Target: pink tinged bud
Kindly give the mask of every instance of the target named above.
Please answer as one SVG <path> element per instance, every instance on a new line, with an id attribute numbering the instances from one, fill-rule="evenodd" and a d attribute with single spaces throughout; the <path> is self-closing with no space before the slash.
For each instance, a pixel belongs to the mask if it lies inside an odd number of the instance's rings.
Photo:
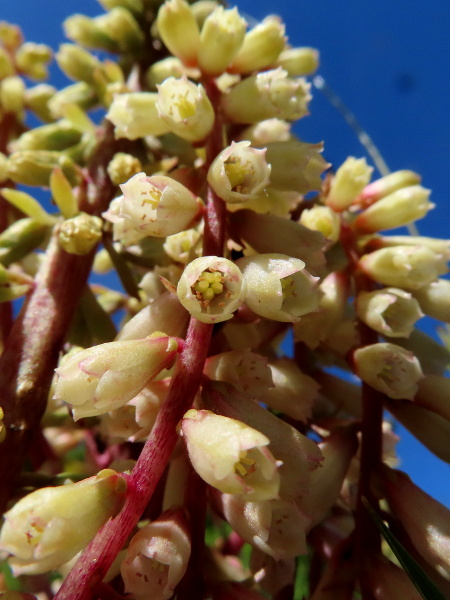
<path id="1" fill-rule="evenodd" d="M 224 72 L 237 54 L 243 43 L 246 31 L 246 21 L 240 16 L 236 7 L 230 10 L 226 10 L 221 6 L 217 6 L 205 20 L 201 31 L 199 52 L 198 57 L 198 63 L 201 70 L 208 75 L 216 76 Z"/>
<path id="2" fill-rule="evenodd" d="M 374 600 L 397 600 L 401 598 L 406 598 L 409 600 L 421 600 L 421 596 L 403 569 L 383 557 L 380 558 L 372 556 L 365 564 L 362 576 L 362 581 L 365 588 L 370 590 Z"/>
<path id="3" fill-rule="evenodd" d="M 115 125 L 115 138 L 125 138 L 133 140 L 147 136 L 157 136 L 165 134 L 169 131 L 168 125 L 160 119 L 156 105 L 158 94 L 147 92 L 137 92 L 116 95 L 113 100 L 106 115 L 107 119 Z"/>
<path id="4" fill-rule="evenodd" d="M 275 118 L 294 121 L 308 114 L 308 104 L 311 98 L 310 91 L 310 85 L 302 79 L 289 79 L 287 72 L 279 68 L 247 77 L 234 86 L 222 100 L 222 108 L 227 118 L 233 123 L 252 124 L 266 119 Z"/>
<path id="5" fill-rule="evenodd" d="M 188 66 L 195 66 L 197 61 L 197 57 L 200 41 L 200 34 L 196 20 L 187 2 L 183 0 L 166 0 L 159 10 L 156 23 L 158 28 L 158 32 L 166 46 L 173 55 L 179 58 Z"/>
<path id="6" fill-rule="evenodd" d="M 315 380 L 302 372 L 294 362 L 286 358 L 273 361 L 269 365 L 273 379 L 274 387 L 266 390 L 258 396 L 258 400 L 271 408 L 281 412 L 293 418 L 306 423 L 311 418 L 313 402 L 318 396 L 319 385 Z"/>
<path id="7" fill-rule="evenodd" d="M 120 186 L 123 194 L 118 204 L 118 217 L 105 213 L 103 216 L 114 223 L 114 239 L 127 239 L 127 232 L 131 233 L 131 243 L 148 236 L 163 237 L 176 233 L 188 228 L 198 218 L 201 208 L 200 200 L 183 185 L 170 177 L 156 175 L 148 178 L 144 173 L 139 173 Z M 115 229 L 117 223 L 120 227 Z"/>
<path id="8" fill-rule="evenodd" d="M 210 379 L 230 383 L 239 392 L 250 398 L 261 398 L 265 391 L 273 386 L 271 370 L 267 364 L 267 358 L 253 352 L 246 350 L 234 350 L 210 357 L 206 360 L 204 372 Z"/>
<path id="9" fill-rule="evenodd" d="M 196 259 L 187 265 L 180 279 L 177 289 L 177 295 L 182 305 L 197 319 L 206 323 L 216 323 L 232 318 L 234 311 L 242 304 L 245 294 L 245 286 L 241 272 L 237 266 L 229 260 L 221 257 L 208 256 Z"/>
<path id="10" fill-rule="evenodd" d="M 323 248 L 326 241 L 321 233 L 309 229 L 298 223 L 273 215 L 256 214 L 252 211 L 244 209 L 230 215 L 230 223 L 233 232 L 250 245 L 253 249 L 262 254 L 271 253 L 278 253 L 300 259 L 308 264 L 308 268 L 316 267 L 324 263 Z"/>
<path id="11" fill-rule="evenodd" d="M 161 334 L 154 334 L 159 336 L 137 340 L 110 342 L 83 350 L 75 354 L 56 370 L 58 377 L 55 387 L 55 399 L 66 402 L 72 405 L 75 420 L 84 417 L 103 414 L 124 405 L 138 394 L 146 384 L 164 369 L 172 365 L 180 349 L 178 340 Z"/>
<path id="12" fill-rule="evenodd" d="M 302 510 L 311 520 L 309 528 L 313 527 L 323 520 L 333 505 L 337 501 L 351 461 L 358 447 L 357 439 L 354 431 L 344 430 L 336 430 L 319 445 L 324 458 L 320 468 L 312 472 L 310 476 L 310 488 L 308 493 L 300 502 Z"/>
<path id="13" fill-rule="evenodd" d="M 242 141 L 237 143 L 233 143 L 219 154 L 212 164 L 208 172 L 208 182 L 220 198 L 229 203 L 242 203 L 255 198 L 264 193 L 264 188 L 270 184 L 270 168 L 265 159 L 265 151 L 251 147 L 249 141 Z"/>
<path id="14" fill-rule="evenodd" d="M 370 180 L 373 168 L 368 166 L 365 159 L 357 159 L 353 157 L 348 157 L 344 163 L 340 166 L 332 180 L 326 200 L 326 204 L 334 210 L 339 212 L 344 210 L 350 206 L 368 183 Z"/>
<path id="15" fill-rule="evenodd" d="M 428 315 L 443 322 L 450 323 L 450 281 L 445 279 L 439 279 L 419 289 L 414 291 L 414 296 L 418 301 L 423 312 Z"/>
<path id="16" fill-rule="evenodd" d="M 272 557 L 276 560 L 284 560 L 307 553 L 305 532 L 309 524 L 309 520 L 302 512 L 296 503 L 291 500 L 270 500 L 263 502 L 250 502 L 238 495 L 220 494 L 214 494 L 214 500 L 219 511 L 236 532 L 247 542 L 262 552 Z"/>
<path id="17" fill-rule="evenodd" d="M 157 519 L 144 527 L 133 537 L 128 548 L 126 557 L 121 566 L 121 572 L 126 592 L 131 594 L 135 600 L 168 600 L 173 596 L 175 588 L 185 574 L 191 551 L 190 535 L 187 523 L 182 510 L 180 509 L 175 511 L 171 510 L 165 512 Z"/>
<path id="18" fill-rule="evenodd" d="M 257 25 L 246 34 L 239 51 L 229 70 L 234 73 L 248 73 L 260 70 L 275 63 L 285 44 L 285 27 L 278 17 L 270 16 Z"/>
<path id="19" fill-rule="evenodd" d="M 440 415 L 445 419 L 450 422 L 450 378 L 437 375 L 426 375 L 418 384 L 418 391 L 415 397 L 415 403 Z"/>
<path id="20" fill-rule="evenodd" d="M 360 348 L 355 351 L 353 357 L 357 374 L 368 385 L 394 399 L 413 399 L 418 389 L 418 382 L 423 376 L 419 361 L 413 354 L 394 344 L 388 343 L 378 343 Z"/>
<path id="21" fill-rule="evenodd" d="M 270 441 L 272 451 L 278 460 L 282 461 L 279 471 L 281 477 L 280 488 L 280 497 L 299 499 L 307 493 L 309 486 L 310 472 L 318 467 L 322 459 L 322 454 L 317 444 L 255 402 L 247 399 L 233 390 L 230 385 L 218 383 L 210 383 L 204 390 L 202 402 L 210 408 L 233 419 L 237 419 L 267 436 Z"/>
<path id="22" fill-rule="evenodd" d="M 42 488 L 24 497 L 10 510 L 5 514 L 5 521 L 0 536 L 0 549 L 13 555 L 9 561 L 15 575 L 44 573 L 58 568 L 85 547 L 104 523 L 117 514 L 124 504 L 127 486 L 125 478 L 111 469 L 105 469 L 94 476 L 79 482 L 51 488 Z"/>
<path id="23" fill-rule="evenodd" d="M 366 209 L 356 218 L 355 225 L 356 229 L 362 233 L 370 233 L 382 230 L 395 228 L 410 224 L 415 221 L 424 217 L 430 209 L 435 207 L 428 199 L 431 192 L 421 186 L 416 185 L 399 189 L 379 200 Z"/>
<path id="24" fill-rule="evenodd" d="M 245 302 L 253 312 L 261 316 L 278 321 L 287 322 L 297 322 L 302 315 L 317 310 L 319 299 L 317 284 L 317 279 L 304 270 L 305 263 L 299 259 L 280 254 L 275 254 L 258 255 L 239 259 L 237 263 L 242 272 L 247 289 Z"/>
<path id="25" fill-rule="evenodd" d="M 415 322 L 423 316 L 419 303 L 413 298 L 411 294 L 397 288 L 386 288 L 370 292 L 360 292 L 357 297 L 356 302 L 356 312 L 358 317 L 371 328 L 380 333 L 389 337 L 409 337 L 414 328 Z"/>
<path id="26" fill-rule="evenodd" d="M 433 453 L 446 462 L 450 463 L 450 446 L 448 442 L 450 438 L 450 421 L 438 414 L 413 402 L 404 401 L 404 402 L 397 401 L 395 402 L 389 402 L 386 406 L 393 416 Z"/>
<path id="27" fill-rule="evenodd" d="M 448 579 L 450 575 L 450 510 L 431 497 L 413 483 L 409 477 L 400 471 L 389 471 L 385 470 L 383 480 L 383 485 L 386 497 L 392 510 L 408 534 L 413 544 L 421 556 Z"/>
<path id="28" fill-rule="evenodd" d="M 362 270 L 371 278 L 384 285 L 403 288 L 407 290 L 416 290 L 430 283 L 442 274 L 447 272 L 447 259 L 424 246 L 409 246 L 404 245 L 381 249 L 365 255 L 361 258 L 359 264 Z"/>
<path id="29" fill-rule="evenodd" d="M 160 118 L 168 126 L 169 130 L 184 139 L 193 142 L 201 141 L 209 134 L 213 126 L 215 117 L 214 110 L 202 85 L 193 83 L 184 76 L 180 79 L 168 78 L 158 87 L 158 95 L 157 106 Z"/>
<path id="30" fill-rule="evenodd" d="M 243 499 L 257 501 L 277 498 L 280 484 L 278 469 L 281 463 L 275 459 L 267 447 L 270 441 L 265 435 L 237 420 L 221 416 L 205 410 L 197 411 L 192 409 L 186 413 L 182 421 L 181 430 L 186 443 L 191 463 L 199 475 L 210 485 L 226 493 L 241 495 Z"/>
<path id="31" fill-rule="evenodd" d="M 271 175 L 271 183 L 275 188 L 283 190 L 294 190 L 301 194 L 305 194 L 310 191 L 315 190 L 320 190 L 322 186 L 321 174 L 330 166 L 323 158 L 321 154 L 323 150 L 323 143 L 311 144 L 298 141 L 294 139 L 284 142 L 274 142 L 267 144 L 266 160 L 270 163 L 272 168 Z"/>
<path id="32" fill-rule="evenodd" d="M 417 174 L 411 171 L 405 170 L 400 170 L 379 179 L 366 186 L 358 198 L 358 203 L 364 206 L 368 206 L 402 188 L 419 185 L 421 181 L 421 177 Z"/>
<path id="33" fill-rule="evenodd" d="M 426 237 L 422 236 L 375 236 L 370 239 L 370 243 L 374 243 L 374 249 L 399 246 L 424 246 L 435 253 L 444 257 L 448 260 L 450 259 L 450 240 Z"/>

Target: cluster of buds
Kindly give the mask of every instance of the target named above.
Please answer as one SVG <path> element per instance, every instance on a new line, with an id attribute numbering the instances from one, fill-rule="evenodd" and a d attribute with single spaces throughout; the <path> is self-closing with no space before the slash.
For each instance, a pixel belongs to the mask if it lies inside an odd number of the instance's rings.
<path id="1" fill-rule="evenodd" d="M 375 509 L 383 499 L 386 517 L 435 583 L 449 590 L 448 512 L 395 469 L 395 436 L 383 416 L 385 408 L 440 457 L 450 462 L 449 380 L 444 375 L 450 352 L 414 329 L 424 314 L 450 323 L 448 268 L 450 241 L 413 236 L 388 236 L 383 231 L 408 226 L 434 207 L 416 172 L 400 171 L 371 182 L 373 170 L 364 159 L 350 157 L 332 174 L 322 155 L 324 144 L 300 141 L 291 130 L 292 123 L 308 114 L 312 88 L 306 79 L 319 67 L 315 49 L 290 47 L 282 20 L 272 15 L 250 29 L 238 10 L 210 0 L 99 0 L 107 12 L 97 17 L 75 14 L 63 24 L 72 44 L 63 44 L 56 56 L 60 68 L 75 82 L 59 91 L 47 86 L 27 90 L 23 77 L 43 79 L 50 54 L 46 47 L 23 43 L 19 28 L 0 23 L 0 129 L 8 122 L 0 155 L 1 200 L 7 208 L 0 232 L 0 302 L 6 304 L 27 293 L 29 297 L 12 328 L 10 308 L 1 313 L 0 387 L 6 389 L 0 410 L 0 467 L 9 504 L 0 536 L 0 548 L 16 576 L 57 572 L 57 600 L 82 600 L 92 593 L 99 597 L 168 600 L 175 595 L 212 599 L 284 597 L 299 575 L 299 556 L 310 554 L 316 569 L 314 600 L 331 597 L 414 597 L 409 580 L 395 566 L 362 508 L 366 498 Z M 14 188 L 16 183 L 49 189 L 58 212 L 50 215 L 32 195 Z M 43 124 L 24 132 L 23 120 L 30 109 Z M 114 268 L 123 287 L 119 292 L 101 278 Z M 106 117 L 100 125 L 95 122 L 98 107 Z M 96 280 L 87 280 L 92 258 Z"/>

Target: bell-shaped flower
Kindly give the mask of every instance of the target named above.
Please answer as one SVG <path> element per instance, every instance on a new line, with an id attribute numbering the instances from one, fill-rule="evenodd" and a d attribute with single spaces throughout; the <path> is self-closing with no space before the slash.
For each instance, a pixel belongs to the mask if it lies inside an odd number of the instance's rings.
<path id="1" fill-rule="evenodd" d="M 271 408 L 281 412 L 293 418 L 306 423 L 311 418 L 313 402 L 318 397 L 319 384 L 311 377 L 303 373 L 296 364 L 295 362 L 287 358 L 282 358 L 270 362 L 269 367 L 272 374 L 274 386 L 268 389 L 267 388 L 257 397 L 259 401 L 267 405 Z"/>
<path id="2" fill-rule="evenodd" d="M 317 310 L 319 301 L 319 293 L 317 287 L 317 279 L 304 270 L 305 263 L 299 259 L 275 253 L 241 258 L 237 263 L 242 272 L 247 289 L 245 302 L 253 312 L 261 316 L 281 322 L 294 322 L 299 320 L 302 315 Z"/>
<path id="3" fill-rule="evenodd" d="M 227 118 L 233 123 L 252 124 L 266 119 L 275 118 L 294 121 L 308 114 L 308 104 L 311 98 L 310 91 L 310 85 L 302 79 L 289 79 L 287 72 L 279 68 L 274 70 L 266 71 L 247 77 L 234 86 L 222 100 L 222 108 Z"/>
<path id="4" fill-rule="evenodd" d="M 20 500 L 5 514 L 5 519 L 0 536 L 0 549 L 13 555 L 8 561 L 15 575 L 26 574 L 38 574 L 59 568 L 87 545 L 103 524 L 118 513 L 124 504 L 127 486 L 126 478 L 109 468 L 85 480 L 56 487 L 42 488 L 31 493 Z"/>
<path id="5" fill-rule="evenodd" d="M 413 399 L 418 389 L 417 384 L 423 376 L 420 364 L 414 354 L 394 344 L 388 343 L 377 343 L 359 348 L 354 352 L 353 357 L 357 375 L 368 385 L 394 399 Z"/>
<path id="6" fill-rule="evenodd" d="M 211 379 L 219 381 L 224 381 L 233 385 L 235 389 L 243 394 L 247 397 L 260 399 L 266 390 L 273 387 L 273 382 L 270 368 L 267 364 L 267 358 L 248 350 L 234 350 L 209 357 L 205 362 L 204 373 Z"/>
<path id="7" fill-rule="evenodd" d="M 121 566 L 121 572 L 126 592 L 132 595 L 135 600 L 169 600 L 173 596 L 175 588 L 181 580 L 187 568 L 191 550 L 190 534 L 187 522 L 182 509 L 166 511 L 154 521 L 140 529 L 132 539 L 128 548 L 126 556 Z"/>
<path id="8" fill-rule="evenodd" d="M 420 555 L 439 570 L 448 579 L 450 575 L 450 510 L 431 497 L 412 482 L 408 476 L 400 471 L 393 471 L 386 468 L 383 472 L 382 482 L 386 497 L 393 512 L 400 521 Z"/>
<path id="9" fill-rule="evenodd" d="M 179 340 L 157 333 L 151 337 L 135 340 L 110 342 L 82 350 L 73 355 L 56 370 L 59 377 L 55 386 L 55 399 L 69 403 L 74 407 L 74 419 L 103 414 L 124 405 L 138 394 L 144 386 L 164 369 L 172 365 L 180 349 Z"/>
<path id="10" fill-rule="evenodd" d="M 232 261 L 224 258 L 212 256 L 208 256 L 195 259 L 187 265 L 181 277 L 177 287 L 177 295 L 182 305 L 197 319 L 206 323 L 216 323 L 230 319 L 237 308 L 242 304 L 245 294 L 245 288 L 241 271 Z"/>
<path id="11" fill-rule="evenodd" d="M 384 285 L 403 288 L 407 290 L 416 290 L 438 278 L 442 274 L 447 272 L 447 258 L 434 252 L 424 245 L 413 246 L 399 245 L 380 249 L 365 255 L 360 259 L 359 264 L 362 270 L 371 278 Z"/>
<path id="12" fill-rule="evenodd" d="M 102 215 L 114 224 L 114 240 L 121 240 L 125 245 L 133 244 L 147 236 L 163 237 L 174 234 L 189 228 L 200 215 L 201 207 L 201 201 L 183 185 L 170 177 L 157 175 L 149 177 L 144 173 L 139 173 L 120 186 L 124 195 L 112 202 L 109 210 Z"/>
<path id="13" fill-rule="evenodd" d="M 168 125 L 160 119 L 156 105 L 158 94 L 153 92 L 136 92 L 130 93 L 117 94 L 114 98 L 105 117 L 115 126 L 115 137 L 133 140 L 147 136 L 158 136 L 167 133 L 169 129 Z"/>
<path id="14" fill-rule="evenodd" d="M 446 279 L 438 279 L 417 290 L 415 290 L 413 294 L 419 303 L 421 308 L 425 314 L 445 323 L 450 323 L 450 281 Z"/>
<path id="15" fill-rule="evenodd" d="M 370 292 L 361 291 L 358 295 L 356 301 L 356 312 L 358 317 L 371 328 L 380 333 L 389 337 L 408 337 L 411 333 L 417 320 L 423 316 L 419 303 L 411 294 L 397 288 L 386 288 Z"/>
<path id="16" fill-rule="evenodd" d="M 279 462 L 274 457 L 268 448 L 270 441 L 265 435 L 237 420 L 218 415 L 206 410 L 199 411 L 192 409 L 186 413 L 182 421 L 181 430 L 186 443 L 190 460 L 197 473 L 210 485 L 229 494 L 240 494 L 245 500 L 259 501 L 277 498 L 280 484 L 280 476 L 278 472 Z"/>
<path id="17" fill-rule="evenodd" d="M 214 124 L 215 114 L 211 103 L 202 85 L 193 83 L 184 76 L 180 79 L 168 78 L 158 87 L 158 95 L 157 106 L 160 118 L 173 133 L 186 140 L 193 142 L 201 141 L 209 134 Z"/>
<path id="18" fill-rule="evenodd" d="M 198 63 L 201 70 L 206 74 L 216 76 L 225 71 L 236 55 L 241 47 L 246 33 L 246 21 L 240 16 L 236 7 L 227 11 L 221 6 L 217 6 L 208 16 L 205 20 L 200 35 L 200 43 L 198 57 Z"/>
<path id="19" fill-rule="evenodd" d="M 292 500 L 277 499 L 258 502 L 248 501 L 238 494 L 221 494 L 213 491 L 213 502 L 217 510 L 238 534 L 248 543 L 276 560 L 287 559 L 306 553 L 306 531 L 310 522 L 309 518 L 303 513 L 296 502 Z"/>
<path id="20" fill-rule="evenodd" d="M 265 151 L 251 147 L 249 141 L 242 141 L 237 143 L 233 143 L 219 154 L 212 164 L 208 172 L 208 182 L 219 197 L 229 203 L 242 203 L 256 198 L 263 193 L 265 187 L 270 184 L 270 168 L 265 159 Z"/>

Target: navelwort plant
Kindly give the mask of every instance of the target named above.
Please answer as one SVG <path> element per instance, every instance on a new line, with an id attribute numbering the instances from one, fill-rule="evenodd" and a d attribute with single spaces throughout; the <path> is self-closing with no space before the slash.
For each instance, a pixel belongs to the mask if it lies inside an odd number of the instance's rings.
<path id="1" fill-rule="evenodd" d="M 414 328 L 424 314 L 449 323 L 448 240 L 385 234 L 424 217 L 432 205 L 418 174 L 404 170 L 374 180 L 365 159 L 350 157 L 341 165 L 329 165 L 322 155 L 323 143 L 300 141 L 290 127 L 310 111 L 311 85 L 308 79 L 319 66 L 316 49 L 290 47 L 282 21 L 272 15 L 250 29 L 238 10 L 213 1 L 100 0 L 106 12 L 94 18 L 74 14 L 63 23 L 70 42 L 61 46 L 55 57 L 61 70 L 75 82 L 59 91 L 44 82 L 52 52 L 47 46 L 25 42 L 18 26 L 0 23 L 0 333 L 2 352 L 0 359 L 0 500 L 4 514 L 0 543 L 3 560 L 0 587 L 6 598 L 74 600 L 301 599 L 322 600 L 443 598 L 450 593 L 450 513 L 397 469 L 390 412 L 439 457 L 450 462 L 450 383 L 445 374 L 450 352 Z M 90 273 L 105 274 L 115 269 L 123 285 L 120 291 L 90 282 Z M 50 213 L 35 199 L 35 187 L 56 206 Z M 293 334 L 293 350 L 282 356 L 280 342 Z M 25 297 L 17 318 L 13 318 L 12 301 Z M 30 115 L 43 124 L 29 128 Z"/>

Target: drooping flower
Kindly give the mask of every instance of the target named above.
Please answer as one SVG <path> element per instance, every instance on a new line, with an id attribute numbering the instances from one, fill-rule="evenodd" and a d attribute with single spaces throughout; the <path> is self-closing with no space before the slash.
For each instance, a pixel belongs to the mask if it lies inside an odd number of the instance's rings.
<path id="1" fill-rule="evenodd" d="M 182 421 L 181 430 L 187 446 L 189 457 L 194 468 L 205 481 L 217 489 L 230 494 L 239 494 L 245 499 L 255 501 L 271 499 L 278 497 L 280 478 L 278 470 L 279 463 L 267 447 L 270 441 L 265 435 L 237 420 L 221 416 L 206 410 L 199 411 L 192 409 L 186 413 Z"/>

